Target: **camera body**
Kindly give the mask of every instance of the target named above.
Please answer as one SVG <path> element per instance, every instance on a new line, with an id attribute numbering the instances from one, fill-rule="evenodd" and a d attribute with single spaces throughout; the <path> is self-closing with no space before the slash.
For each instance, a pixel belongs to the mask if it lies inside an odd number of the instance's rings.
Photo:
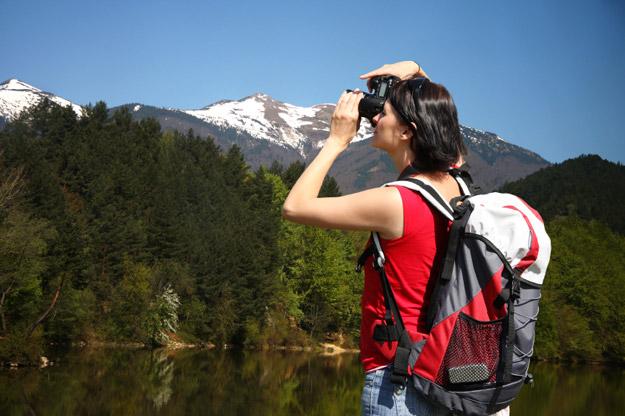
<path id="1" fill-rule="evenodd" d="M 370 120 L 376 115 L 382 111 L 385 102 L 392 88 L 399 80 L 399 78 L 394 76 L 379 76 L 371 79 L 370 86 L 371 84 L 371 93 L 364 93 L 364 96 L 360 102 L 358 107 L 360 116 Z"/>

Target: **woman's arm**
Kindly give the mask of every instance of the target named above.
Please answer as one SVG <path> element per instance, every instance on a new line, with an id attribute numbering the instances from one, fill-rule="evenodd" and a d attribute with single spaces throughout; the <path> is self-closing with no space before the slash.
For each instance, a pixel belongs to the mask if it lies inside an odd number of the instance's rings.
<path id="1" fill-rule="evenodd" d="M 339 100 L 331 121 L 330 135 L 320 152 L 302 174 L 291 190 L 282 207 L 282 217 L 293 222 L 326 228 L 377 231 L 388 234 L 397 228 L 398 219 L 403 221 L 401 196 L 395 188 L 377 188 L 339 197 L 318 198 L 318 195 L 325 176 L 340 153 L 346 149 L 357 132 L 358 122 L 358 103 L 362 97 L 362 93 L 344 93 Z"/>
<path id="2" fill-rule="evenodd" d="M 424 77 L 429 79 L 428 75 L 425 73 L 420 65 L 413 61 L 402 61 L 391 64 L 386 64 L 378 68 L 360 76 L 361 79 L 367 79 L 368 86 L 370 89 L 370 82 L 372 78 L 380 76 L 389 75 L 395 76 L 403 80 L 418 77 Z"/>

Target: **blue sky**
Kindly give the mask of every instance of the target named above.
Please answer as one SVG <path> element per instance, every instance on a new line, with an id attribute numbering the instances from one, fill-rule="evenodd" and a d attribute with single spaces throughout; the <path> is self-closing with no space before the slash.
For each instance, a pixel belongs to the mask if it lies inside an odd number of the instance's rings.
<path id="1" fill-rule="evenodd" d="M 110 106 L 133 102 L 173 108 L 199 108 L 222 99 L 237 99 L 261 91 L 279 100 L 304 106 L 336 101 L 342 89 L 364 86 L 357 76 L 384 63 L 407 59 L 419 61 L 434 81 L 442 83 L 452 92 L 462 124 L 496 133 L 508 141 L 536 152 L 553 163 L 585 153 L 596 153 L 609 160 L 625 163 L 625 104 L 625 2 L 620 0 L 516 1 L 489 0 L 387 1 L 173 1 L 53 1 L 0 0 L 0 81 L 13 77 L 81 104 L 104 100 Z"/>

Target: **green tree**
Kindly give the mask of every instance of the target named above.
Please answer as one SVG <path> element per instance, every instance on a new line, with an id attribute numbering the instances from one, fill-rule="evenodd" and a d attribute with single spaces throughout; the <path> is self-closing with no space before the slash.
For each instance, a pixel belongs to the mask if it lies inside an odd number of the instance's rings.
<path id="1" fill-rule="evenodd" d="M 41 307 L 42 297 L 41 279 L 46 266 L 44 259 L 47 247 L 46 240 L 53 232 L 46 221 L 35 219 L 15 208 L 11 210 L 0 226 L 0 329 L 5 335 L 11 324 L 19 324 L 25 331 L 26 325 L 34 323 L 37 314 Z"/>
<path id="2" fill-rule="evenodd" d="M 170 285 L 166 285 L 156 297 L 151 301 L 148 312 L 147 329 L 149 342 L 153 345 L 167 345 L 170 340 L 170 334 L 177 332 L 178 326 L 178 312 L 180 305 L 180 298 Z"/>
<path id="3" fill-rule="evenodd" d="M 110 328 L 112 338 L 131 341 L 149 341 L 150 305 L 153 295 L 153 271 L 148 267 L 139 263 L 134 263 L 126 257 L 123 264 L 124 273 L 121 281 L 113 288 L 110 318 L 113 324 Z"/>
<path id="4" fill-rule="evenodd" d="M 537 325 L 537 355 L 542 356 L 553 356 L 566 359 L 589 360 L 607 359 L 621 362 L 625 361 L 625 312 L 615 307 L 625 294 L 625 238 L 612 232 L 608 227 L 597 221 L 587 221 L 574 217 L 557 217 L 546 226 L 552 241 L 552 255 L 542 291 L 543 295 L 540 318 Z"/>

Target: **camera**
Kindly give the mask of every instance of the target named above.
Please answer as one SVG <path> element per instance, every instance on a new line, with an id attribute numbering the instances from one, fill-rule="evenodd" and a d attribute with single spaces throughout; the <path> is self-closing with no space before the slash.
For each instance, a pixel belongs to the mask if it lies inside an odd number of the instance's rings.
<path id="1" fill-rule="evenodd" d="M 358 108 L 360 117 L 363 117 L 372 121 L 372 118 L 383 110 L 383 107 L 392 87 L 399 81 L 399 77 L 389 76 L 379 76 L 371 79 L 370 83 L 371 87 L 371 93 L 364 93 L 364 96 L 360 102 Z"/>

